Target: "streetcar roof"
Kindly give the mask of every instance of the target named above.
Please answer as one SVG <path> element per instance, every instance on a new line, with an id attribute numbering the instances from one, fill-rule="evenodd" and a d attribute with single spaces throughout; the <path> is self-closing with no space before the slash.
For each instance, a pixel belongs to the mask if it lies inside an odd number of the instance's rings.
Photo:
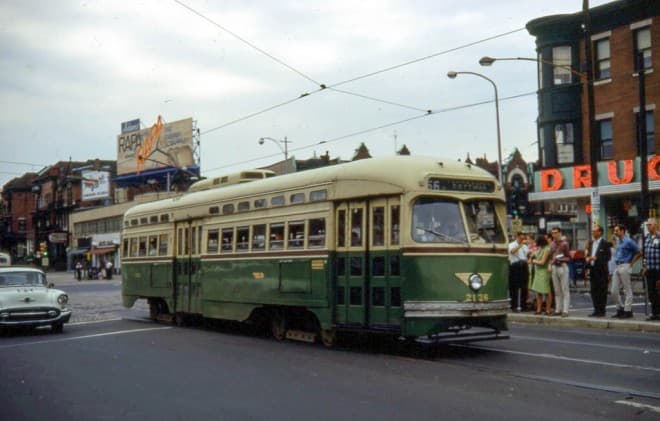
<path id="1" fill-rule="evenodd" d="M 221 188 L 189 192 L 177 197 L 136 205 L 126 212 L 125 217 L 167 212 L 178 209 L 232 200 L 244 197 L 248 198 L 312 187 L 336 184 L 333 194 L 327 195 L 330 200 L 379 195 L 398 194 L 409 191 L 426 189 L 425 179 L 432 175 L 466 179 L 495 180 L 493 176 L 484 169 L 466 163 L 429 157 L 411 156 L 395 156 L 365 159 L 316 169 L 257 180 L 252 182 L 232 185 Z"/>

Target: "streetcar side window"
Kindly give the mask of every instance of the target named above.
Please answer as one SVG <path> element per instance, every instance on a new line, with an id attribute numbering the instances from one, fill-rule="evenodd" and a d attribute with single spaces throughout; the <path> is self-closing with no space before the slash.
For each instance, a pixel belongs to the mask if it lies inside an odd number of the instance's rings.
<path id="1" fill-rule="evenodd" d="M 158 251 L 159 256 L 166 256 L 168 253 L 168 234 L 160 234 L 159 243 L 159 253 Z"/>
<path id="2" fill-rule="evenodd" d="M 310 248 L 325 247 L 325 241 L 326 243 L 325 234 L 326 231 L 325 226 L 325 218 L 320 218 L 316 219 L 309 219 L 309 234 L 308 247 Z"/>
<path id="3" fill-rule="evenodd" d="M 195 227 L 192 227 L 191 230 L 191 254 L 196 254 L 197 244 L 197 239 L 196 234 L 197 236 L 197 231 Z"/>
<path id="4" fill-rule="evenodd" d="M 285 197 L 282 195 L 278 196 L 276 196 L 272 198 L 271 199 L 271 206 L 280 206 L 284 205 L 285 201 Z"/>
<path id="5" fill-rule="evenodd" d="M 357 247 L 362 246 L 363 232 L 363 209 L 359 208 L 351 209 L 351 247 Z"/>
<path id="6" fill-rule="evenodd" d="M 284 223 L 275 223 L 270 225 L 270 240 L 269 249 L 273 250 L 276 249 L 283 249 L 284 245 Z"/>
<path id="7" fill-rule="evenodd" d="M 141 256 L 146 256 L 147 254 L 147 237 L 141 237 L 139 238 L 139 242 L 138 255 Z"/>
<path id="8" fill-rule="evenodd" d="M 385 212 L 384 207 L 374 207 L 372 215 L 372 241 L 374 246 L 384 246 L 384 240 L 385 218 Z"/>
<path id="9" fill-rule="evenodd" d="M 250 240 L 249 231 L 249 227 L 244 226 L 242 227 L 238 227 L 236 231 L 236 242 L 237 240 L 236 249 L 237 252 L 245 252 L 249 250 L 249 238 Z"/>
<path id="10" fill-rule="evenodd" d="M 265 249 L 266 231 L 266 224 L 260 224 L 258 225 L 254 225 L 252 229 L 252 251 L 260 251 Z"/>
<path id="11" fill-rule="evenodd" d="M 390 208 L 390 245 L 399 245 L 400 231 L 400 209 L 399 205 L 392 205 Z"/>
<path id="12" fill-rule="evenodd" d="M 158 245 L 158 240 L 157 236 L 149 236 L 148 243 L 148 256 L 155 256 L 157 255 Z"/>
<path id="13" fill-rule="evenodd" d="M 130 256 L 133 257 L 137 257 L 138 253 L 137 238 L 134 237 L 130 239 Z"/>
<path id="14" fill-rule="evenodd" d="M 305 235 L 305 225 L 304 221 L 297 221 L 295 222 L 290 222 L 288 228 L 289 228 L 288 235 L 288 248 L 300 248 L 304 247 Z"/>
<path id="15" fill-rule="evenodd" d="M 182 255 L 183 250 L 182 246 L 183 242 L 183 229 L 181 228 L 178 229 L 177 244 L 177 255 Z"/>
<path id="16" fill-rule="evenodd" d="M 207 253 L 212 253 L 214 254 L 218 253 L 219 237 L 219 231 L 218 229 L 208 230 L 207 247 Z"/>
<path id="17" fill-rule="evenodd" d="M 129 255 L 129 240 L 124 238 L 123 243 L 122 257 L 128 257 Z"/>
<path id="18" fill-rule="evenodd" d="M 346 218 L 346 211 L 342 209 L 338 211 L 337 226 L 337 247 L 345 247 L 345 240 Z"/>
<path id="19" fill-rule="evenodd" d="M 293 204 L 297 203 L 301 203 L 305 201 L 305 194 L 303 193 L 295 193 L 290 196 L 290 203 Z"/>
<path id="20" fill-rule="evenodd" d="M 230 253 L 233 251 L 233 247 L 234 229 L 232 228 L 226 228 L 222 229 L 221 246 L 221 253 Z"/>

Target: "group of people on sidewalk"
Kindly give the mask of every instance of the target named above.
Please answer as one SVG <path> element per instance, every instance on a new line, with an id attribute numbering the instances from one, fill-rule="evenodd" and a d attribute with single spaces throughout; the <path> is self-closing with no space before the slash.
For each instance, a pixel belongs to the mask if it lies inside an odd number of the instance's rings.
<path id="1" fill-rule="evenodd" d="M 112 280 L 113 270 L 113 265 L 110 260 L 102 261 L 100 263 L 100 267 L 94 267 L 90 265 L 87 261 L 80 261 L 80 260 L 75 263 L 74 268 L 74 272 L 75 278 L 79 281 L 83 280 L 84 274 L 86 274 L 87 279 Z"/>
<path id="2" fill-rule="evenodd" d="M 642 250 L 626 233 L 626 227 L 620 224 L 614 227 L 615 247 L 603 237 L 603 227 L 594 224 L 591 238 L 585 247 L 585 257 L 586 269 L 589 274 L 590 290 L 594 310 L 589 317 L 606 317 L 608 285 L 611 276 L 612 283 L 610 291 L 616 302 L 617 312 L 611 317 L 618 318 L 632 318 L 633 293 L 631 279 L 633 265 L 639 258 L 643 257 L 642 275 L 646 278 L 648 297 L 651 304 L 652 314 L 647 320 L 660 321 L 660 235 L 657 219 L 649 218 L 646 222 L 648 233 Z M 537 235 L 536 239 L 528 241 L 525 233 L 517 233 L 515 239 L 508 245 L 509 271 L 509 291 L 512 311 L 519 312 L 524 310 L 530 293 L 535 294 L 534 307 L 535 314 L 540 315 L 567 317 L 570 309 L 569 264 L 571 259 L 569 246 L 559 227 L 553 227 L 550 233 Z M 614 269 L 610 270 L 610 263 L 614 256 Z M 619 293 L 623 289 L 624 297 Z"/>

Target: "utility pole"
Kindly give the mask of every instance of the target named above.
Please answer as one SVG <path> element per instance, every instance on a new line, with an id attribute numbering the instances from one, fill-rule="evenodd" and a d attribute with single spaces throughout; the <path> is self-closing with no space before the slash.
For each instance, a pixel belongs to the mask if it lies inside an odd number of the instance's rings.
<path id="1" fill-rule="evenodd" d="M 593 65 L 591 39 L 591 20 L 589 10 L 589 0 L 583 0 L 584 34 L 584 41 L 586 72 L 586 78 L 583 82 L 586 84 L 587 116 L 588 121 L 590 162 L 592 186 L 591 203 L 591 219 L 592 225 L 599 222 L 600 216 L 600 197 L 598 191 L 598 161 L 600 154 L 600 146 L 597 141 L 596 131 L 595 112 L 593 81 Z"/>

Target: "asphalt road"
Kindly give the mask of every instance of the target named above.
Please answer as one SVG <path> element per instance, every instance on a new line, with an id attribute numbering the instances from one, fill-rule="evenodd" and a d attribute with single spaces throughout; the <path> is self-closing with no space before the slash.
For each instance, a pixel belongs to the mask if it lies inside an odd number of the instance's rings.
<path id="1" fill-rule="evenodd" d="M 335 350 L 326 350 L 320 345 L 275 340 L 223 326 L 178 328 L 146 321 L 146 306 L 128 310 L 120 307 L 116 281 L 73 285 L 55 281 L 71 295 L 76 317 L 59 336 L 46 330 L 14 333 L 0 337 L 0 419 L 123 419 L 195 420 L 200 419 L 467 419 L 545 420 L 568 419 L 660 419 L 660 335 L 648 333 L 511 324 L 511 339 L 430 349 L 421 345 L 408 347 L 381 341 L 364 341 L 349 337 Z"/>

